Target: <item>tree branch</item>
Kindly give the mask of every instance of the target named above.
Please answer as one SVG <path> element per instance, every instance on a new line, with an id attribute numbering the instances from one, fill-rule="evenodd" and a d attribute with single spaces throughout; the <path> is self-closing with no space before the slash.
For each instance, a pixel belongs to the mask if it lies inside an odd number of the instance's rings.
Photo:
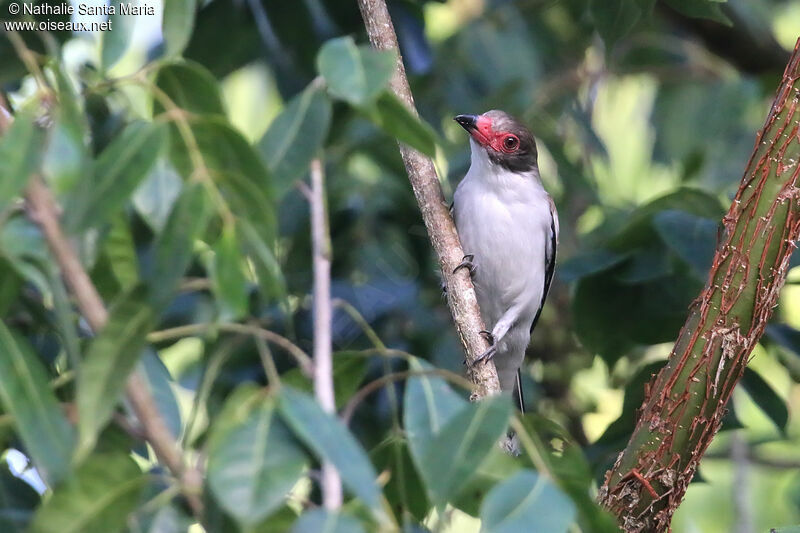
<path id="1" fill-rule="evenodd" d="M 26 198 L 30 217 L 39 225 L 67 283 L 76 299 L 78 307 L 89 323 L 94 332 L 99 332 L 105 325 L 108 319 L 108 313 L 96 289 L 82 266 L 59 224 L 56 205 L 48 189 L 39 177 L 33 177 L 28 186 Z M 188 502 L 198 516 L 202 515 L 203 505 L 199 497 L 202 480 L 201 474 L 185 466 L 182 455 L 155 403 L 149 391 L 146 383 L 138 372 L 134 372 L 130 377 L 126 386 L 127 397 L 144 431 L 145 436 L 159 459 L 181 482 Z"/>
<path id="2" fill-rule="evenodd" d="M 470 379 L 476 386 L 471 399 L 476 399 L 500 391 L 495 365 L 491 360 L 478 364 L 472 364 L 488 347 L 487 340 L 478 333 L 485 329 L 469 274 L 464 268 L 454 273 L 455 267 L 462 261 L 464 254 L 451 216 L 443 196 L 432 160 L 407 146 L 400 144 L 400 152 L 432 244 L 438 258 L 448 293 L 448 303 L 462 344 L 466 353 L 467 366 L 470 370 Z M 413 114 L 417 114 L 401 57 L 393 24 L 389 15 L 385 0 L 359 0 L 359 7 L 371 42 L 377 49 L 392 50 L 397 54 L 397 66 L 391 82 L 391 89 Z"/>
<path id="3" fill-rule="evenodd" d="M 633 434 L 627 446 L 608 473 L 599 500 L 614 513 L 627 533 L 668 531 L 672 515 L 682 499 L 701 458 L 719 427 L 729 399 L 775 307 L 789 267 L 790 256 L 800 235 L 800 164 L 800 43 L 799 39 L 762 131 L 758 134 L 753 152 L 739 189 L 727 214 L 723 217 L 724 235 L 717 249 L 705 289 L 698 298 L 676 342 L 667 364 L 645 390 L 645 400 Z"/>
<path id="4" fill-rule="evenodd" d="M 332 347 L 332 309 L 330 289 L 331 247 L 327 216 L 327 208 L 325 196 L 324 172 L 319 158 L 311 161 L 311 196 L 310 200 L 313 259 L 313 319 L 314 337 L 313 354 L 314 366 L 313 379 L 315 395 L 323 410 L 336 414 L 333 378 Z M 328 509 L 338 509 L 342 504 L 342 486 L 340 477 L 335 467 L 329 461 L 322 464 L 321 483 L 324 506 Z"/>

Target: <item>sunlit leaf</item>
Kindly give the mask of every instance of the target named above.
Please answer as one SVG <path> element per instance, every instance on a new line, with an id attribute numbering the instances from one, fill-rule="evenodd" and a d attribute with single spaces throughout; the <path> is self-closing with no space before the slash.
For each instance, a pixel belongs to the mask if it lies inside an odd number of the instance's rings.
<path id="1" fill-rule="evenodd" d="M 167 56 L 180 55 L 188 43 L 194 27 L 196 4 L 196 0 L 170 0 L 164 3 L 162 17 L 162 33 L 164 41 L 165 52 Z"/>
<path id="2" fill-rule="evenodd" d="M 128 516 L 138 504 L 146 478 L 133 460 L 125 454 L 113 455 L 96 455 L 88 458 L 72 477 L 59 487 L 37 512 L 30 529 L 29 533 L 114 533 L 123 529 Z"/>
<path id="3" fill-rule="evenodd" d="M 160 158 L 143 182 L 138 186 L 133 195 L 133 204 L 137 211 L 154 232 L 158 233 L 163 229 L 173 205 L 180 193 L 182 181 L 180 176 L 166 159 Z"/>
<path id="4" fill-rule="evenodd" d="M 485 499 L 481 508 L 481 531 L 487 533 L 514 533 L 522 530 L 533 533 L 557 533 L 566 532 L 575 518 L 575 508 L 572 502 L 550 481 L 538 473 L 528 470 L 522 470 L 492 489 Z"/>
<path id="5" fill-rule="evenodd" d="M 111 0 L 108 7 L 113 10 L 113 14 L 108 14 L 108 21 L 111 29 L 101 32 L 102 39 L 101 56 L 101 67 L 106 71 L 115 65 L 128 49 L 131 43 L 131 39 L 136 22 L 137 16 L 132 14 L 123 14 L 121 7 L 123 3 L 119 0 Z"/>
<path id="6" fill-rule="evenodd" d="M 286 108 L 276 117 L 259 143 L 259 147 L 268 166 L 277 179 L 276 190 L 279 198 L 292 187 L 295 181 L 308 172 L 310 162 L 318 153 L 327 135 L 332 113 L 330 101 L 323 88 L 316 84 L 312 84 L 288 103 Z"/>
<path id="7" fill-rule="evenodd" d="M 262 397 L 257 403 L 229 406 L 225 412 L 233 416 L 227 419 L 222 427 L 216 430 L 209 449 L 208 474 L 209 485 L 216 498 L 225 509 L 241 523 L 247 525 L 256 524 L 283 505 L 287 494 L 298 480 L 306 464 L 305 453 L 275 412 L 273 400 Z"/>
<path id="8" fill-rule="evenodd" d="M 323 411 L 317 402 L 311 397 L 288 386 L 282 386 L 280 395 L 279 406 L 282 417 L 300 440 L 322 460 L 329 461 L 338 470 L 344 485 L 368 506 L 377 511 L 380 506 L 380 491 L 376 483 L 376 473 L 365 452 L 358 442 L 338 418 Z"/>
<path id="9" fill-rule="evenodd" d="M 27 343 L 21 338 L 14 334 L 0 321 L 0 397 L 4 410 L 13 417 L 17 432 L 40 473 L 49 484 L 53 485 L 63 479 L 69 473 L 71 456 L 74 443 L 74 434 L 50 388 L 45 370 Z"/>
<path id="10" fill-rule="evenodd" d="M 317 58 L 317 68 L 325 79 L 331 94 L 356 106 L 363 106 L 373 101 L 389 82 L 396 64 L 395 55 L 389 51 L 379 51 L 366 46 L 358 47 L 350 36 L 329 40 L 321 49 Z"/>

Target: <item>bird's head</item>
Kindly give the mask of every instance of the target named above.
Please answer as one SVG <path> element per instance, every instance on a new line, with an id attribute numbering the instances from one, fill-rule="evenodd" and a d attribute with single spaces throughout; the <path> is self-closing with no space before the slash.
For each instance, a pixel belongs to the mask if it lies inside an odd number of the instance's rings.
<path id="1" fill-rule="evenodd" d="M 537 150 L 534 138 L 530 131 L 517 120 L 501 110 L 492 110 L 480 115 L 459 115 L 453 118 L 472 136 L 473 143 L 471 147 L 474 154 L 476 150 L 484 151 L 490 162 L 513 172 L 529 172 L 537 169 Z"/>

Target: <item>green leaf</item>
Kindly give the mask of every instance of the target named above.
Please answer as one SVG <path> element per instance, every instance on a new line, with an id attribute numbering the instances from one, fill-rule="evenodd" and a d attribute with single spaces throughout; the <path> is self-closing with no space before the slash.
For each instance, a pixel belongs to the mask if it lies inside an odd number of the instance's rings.
<path id="1" fill-rule="evenodd" d="M 718 225 L 716 221 L 677 210 L 666 210 L 654 215 L 653 222 L 656 230 L 663 241 L 670 248 L 685 262 L 690 265 L 695 276 L 701 281 L 706 281 L 713 259 L 717 237 Z"/>
<path id="2" fill-rule="evenodd" d="M 5 412 L 12 416 L 18 433 L 28 453 L 42 476 L 51 486 L 63 479 L 70 471 L 70 462 L 74 441 L 74 434 L 50 388 L 45 370 L 27 343 L 21 338 L 15 335 L 0 321 L 0 398 Z"/>
<path id="3" fill-rule="evenodd" d="M 234 224 L 225 224 L 218 240 L 213 247 L 214 253 L 212 273 L 212 286 L 218 300 L 225 308 L 228 314 L 235 318 L 243 317 L 248 311 L 249 299 L 247 289 L 247 281 L 244 275 L 243 266 L 243 261 Z"/>
<path id="4" fill-rule="evenodd" d="M 89 127 L 85 116 L 81 108 L 81 101 L 69 79 L 62 71 L 58 63 L 51 63 L 50 68 L 57 82 L 58 92 L 58 105 L 53 112 L 53 124 L 45 151 L 42 170 L 55 194 L 60 196 L 71 189 L 91 172 L 93 162 L 89 155 L 87 144 Z"/>
<path id="5" fill-rule="evenodd" d="M 609 48 L 613 46 L 619 39 L 625 36 L 631 31 L 642 16 L 642 12 L 636 0 L 591 0 L 590 11 L 596 28 Z"/>
<path id="6" fill-rule="evenodd" d="M 237 224 L 241 233 L 242 244 L 247 254 L 252 260 L 258 279 L 259 287 L 263 296 L 267 298 L 284 298 L 286 294 L 286 284 L 281 267 L 271 247 L 251 224 L 245 219 L 239 219 Z"/>
<path id="7" fill-rule="evenodd" d="M 435 157 L 436 149 L 436 135 L 430 127 L 409 111 L 401 101 L 392 93 L 388 91 L 383 91 L 374 103 L 364 110 L 367 116 L 374 124 L 399 141 L 431 157 Z"/>
<path id="8" fill-rule="evenodd" d="M 112 217 L 110 231 L 103 245 L 104 250 L 108 257 L 111 268 L 122 290 L 127 290 L 137 283 L 139 279 L 137 258 L 131 231 L 126 217 L 121 214 Z"/>
<path id="9" fill-rule="evenodd" d="M 342 409 L 356 392 L 363 381 L 368 369 L 368 359 L 360 352 L 341 351 L 333 353 L 333 375 L 334 391 L 337 409 Z M 296 367 L 281 375 L 282 382 L 292 386 L 304 392 L 313 392 L 313 382 Z"/>
<path id="10" fill-rule="evenodd" d="M 732 26 L 733 24 L 729 17 L 724 12 L 721 5 L 726 0 L 666 0 L 666 3 L 683 14 L 692 17 L 709 19 L 727 26 Z"/>
<path id="11" fill-rule="evenodd" d="M 270 169 L 276 177 L 277 198 L 281 198 L 293 185 L 295 181 L 303 176 L 308 170 L 311 160 L 317 155 L 327 136 L 332 113 L 330 100 L 321 86 L 312 83 L 308 88 L 291 100 L 284 110 L 274 120 L 258 145 Z"/>
<path id="12" fill-rule="evenodd" d="M 288 386 L 283 386 L 280 393 L 279 404 L 280 413 L 287 424 L 304 444 L 316 454 L 319 459 L 328 461 L 336 467 L 345 486 L 375 512 L 380 513 L 380 490 L 376 483 L 376 473 L 366 454 L 356 439 L 337 417 L 323 411 L 315 400 L 309 396 Z"/>
<path id="13" fill-rule="evenodd" d="M 156 352 L 152 348 L 146 347 L 139 365 L 144 383 L 148 386 L 151 395 L 164 421 L 172 436 L 176 439 L 182 435 L 183 424 L 179 405 L 172 387 L 174 381 L 168 370 Z"/>
<path id="14" fill-rule="evenodd" d="M 102 32 L 101 65 L 103 71 L 107 71 L 117 63 L 130 46 L 132 36 L 136 21 L 136 16 L 129 14 L 123 14 L 121 8 L 122 2 L 119 0 L 112 0 L 109 4 L 109 8 L 114 8 L 114 14 L 108 15 L 108 20 L 111 26 L 110 30 Z"/>
<path id="15" fill-rule="evenodd" d="M 357 520 L 353 518 L 338 512 L 334 512 L 323 509 L 312 509 L 302 514 L 293 527 L 291 533 L 363 533 L 366 531 Z"/>
<path id="16" fill-rule="evenodd" d="M 140 122 L 132 122 L 118 135 L 100 155 L 96 163 L 93 175 L 84 178 L 69 195 L 64 211 L 65 225 L 73 234 L 89 227 L 101 225 L 114 213 L 121 209 L 141 180 L 146 176 L 157 160 L 160 149 L 165 141 L 165 129 L 160 124 Z"/>
<path id="17" fill-rule="evenodd" d="M 520 531 L 535 533 L 558 533 L 567 531 L 575 518 L 575 508 L 572 502 L 552 483 L 543 476 L 530 470 L 522 470 L 493 488 L 484 501 L 481 509 L 482 533 L 514 533 Z"/>
<path id="18" fill-rule="evenodd" d="M 195 0 L 169 0 L 163 4 L 162 25 L 162 32 L 165 50 L 165 55 L 170 56 L 180 55 L 183 51 L 188 43 L 194 27 L 196 4 Z"/>
<path id="19" fill-rule="evenodd" d="M 417 521 L 422 522 L 428 514 L 430 507 L 424 484 L 413 463 L 407 441 L 402 437 L 395 435 L 390 435 L 370 452 L 371 460 L 378 470 L 391 472 L 391 476 L 384 488 L 384 494 L 392 509 L 401 508 L 410 513 Z"/>
<path id="20" fill-rule="evenodd" d="M 422 456 L 416 454 L 413 445 L 411 450 L 419 471 L 423 478 L 433 501 L 440 506 L 456 497 L 475 472 L 476 465 L 480 465 L 507 430 L 509 417 L 511 413 L 511 403 L 508 396 L 486 398 L 474 404 L 468 404 L 455 414 L 441 430 Z"/>
<path id="21" fill-rule="evenodd" d="M 409 446 L 414 456 L 423 457 L 427 455 L 435 439 L 442 431 L 449 421 L 467 405 L 466 401 L 452 390 L 443 379 L 432 375 L 422 375 L 411 378 L 407 382 L 404 398 L 404 427 L 409 440 Z M 409 369 L 413 371 L 430 371 L 435 368 L 423 360 L 414 359 L 409 362 Z"/>
<path id="22" fill-rule="evenodd" d="M 34 510 L 39 504 L 41 499 L 38 493 L 27 483 L 13 474 L 10 470 L 7 460 L 3 460 L 0 466 L 0 531 L 7 533 L 24 533 L 28 528 L 28 524 L 32 517 Z"/>
<path id="23" fill-rule="evenodd" d="M 214 434 L 210 442 L 208 466 L 208 480 L 210 488 L 220 505 L 244 526 L 256 524 L 278 509 L 285 503 L 286 496 L 301 476 L 307 461 L 305 454 L 284 424 L 277 416 L 272 399 L 261 397 L 257 404 L 234 405 L 226 408 L 226 414 L 232 415 Z"/>
<path id="24" fill-rule="evenodd" d="M 746 367 L 742 377 L 741 384 L 755 403 L 775 424 L 781 431 L 785 433 L 789 415 L 786 401 L 780 396 L 775 391 L 761 376 L 758 372 L 748 367 Z"/>
<path id="25" fill-rule="evenodd" d="M 78 385 L 76 397 L 79 419 L 78 423 L 79 441 L 77 456 L 80 459 L 86 456 L 95 445 L 97 435 L 112 415 L 123 392 L 128 378 L 139 359 L 145 346 L 146 336 L 152 328 L 155 318 L 153 308 L 147 304 L 142 290 L 138 289 L 125 294 L 110 310 L 108 322 L 90 344 L 78 376 Z"/>
<path id="26" fill-rule="evenodd" d="M 31 282 L 45 295 L 49 298 L 51 294 L 51 289 L 46 270 L 52 264 L 49 250 L 39 227 L 27 217 L 20 213 L 14 213 L 0 228 L 0 249 L 3 255 L 21 278 Z"/>
<path id="27" fill-rule="evenodd" d="M 28 533 L 114 533 L 123 529 L 129 514 L 137 507 L 146 478 L 132 459 L 124 454 L 91 456 L 65 484 L 59 487 L 37 512 L 30 529 Z"/>
<path id="28" fill-rule="evenodd" d="M 220 188 L 231 211 L 238 217 L 251 223 L 263 240 L 272 249 L 276 236 L 276 210 L 272 185 L 274 181 L 270 172 L 264 165 L 252 146 L 234 129 L 224 120 L 217 117 L 203 117 L 191 121 L 191 128 L 204 163 L 216 184 Z M 187 179 L 191 177 L 195 169 L 185 145 L 173 128 L 171 132 L 173 144 L 172 158 L 178 171 Z"/>
<path id="29" fill-rule="evenodd" d="M 4 211 L 17 196 L 21 194 L 32 174 L 37 171 L 42 158 L 42 153 L 44 145 L 44 132 L 34 123 L 34 117 L 26 113 L 22 113 L 17 116 L 7 133 L 0 140 L 0 204 L 0 211 Z"/>
<path id="30" fill-rule="evenodd" d="M 174 203 L 181 191 L 182 183 L 181 177 L 166 159 L 160 158 L 146 178 L 137 188 L 133 196 L 133 204 L 139 214 L 155 233 L 159 233 L 164 227 Z"/>
<path id="31" fill-rule="evenodd" d="M 317 58 L 317 66 L 320 73 L 325 79 L 331 94 L 356 106 L 364 106 L 372 102 L 387 85 L 395 69 L 396 57 L 392 51 L 380 51 L 364 46 L 358 47 L 350 36 L 329 40 L 322 47 Z"/>
<path id="32" fill-rule="evenodd" d="M 167 63 L 159 69 L 156 79 L 156 84 L 176 106 L 186 111 L 197 114 L 225 116 L 219 84 L 212 74 L 199 64 L 193 62 L 182 61 Z M 164 111 L 165 105 L 159 98 L 155 98 L 157 112 Z M 174 0 L 179 5 L 186 0 Z"/>
<path id="33" fill-rule="evenodd" d="M 157 238 L 153 246 L 153 256 L 150 266 L 143 275 L 148 291 L 148 300 L 156 309 L 160 309 L 169 302 L 181 278 L 192 261 L 195 240 L 200 237 L 208 222 L 210 214 L 206 204 L 206 193 L 201 183 L 187 183 L 174 205 L 164 228 Z"/>
<path id="34" fill-rule="evenodd" d="M 591 251 L 572 257 L 559 266 L 558 271 L 559 279 L 565 282 L 571 282 L 609 269 L 619 264 L 627 258 L 627 254 L 616 253 L 605 249 L 599 249 Z"/>

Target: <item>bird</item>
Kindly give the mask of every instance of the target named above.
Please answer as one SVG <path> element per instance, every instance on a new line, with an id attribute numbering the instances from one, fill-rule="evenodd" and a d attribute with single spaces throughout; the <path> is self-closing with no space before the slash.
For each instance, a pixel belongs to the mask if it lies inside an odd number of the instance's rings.
<path id="1" fill-rule="evenodd" d="M 469 170 L 455 189 L 452 210 L 457 231 L 465 255 L 455 270 L 469 268 L 482 316 L 487 331 L 481 332 L 491 345 L 475 362 L 491 359 L 495 362 L 501 389 L 515 395 L 520 409 L 524 412 L 520 370 L 528 343 L 542 311 L 554 275 L 559 231 L 558 216 L 554 201 L 544 188 L 539 172 L 536 141 L 530 131 L 518 120 L 501 110 L 491 110 L 479 115 L 463 114 L 453 118 L 469 133 L 471 153 Z"/>

